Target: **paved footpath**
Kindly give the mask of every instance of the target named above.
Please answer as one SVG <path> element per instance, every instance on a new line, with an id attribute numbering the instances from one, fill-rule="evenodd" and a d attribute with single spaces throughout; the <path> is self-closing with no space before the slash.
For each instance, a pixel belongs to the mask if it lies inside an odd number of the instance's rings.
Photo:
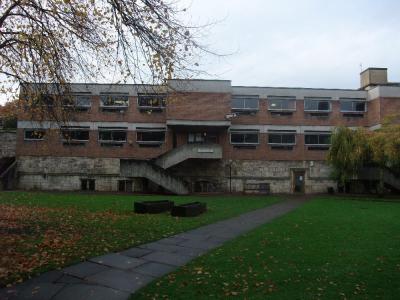
<path id="1" fill-rule="evenodd" d="M 150 282 L 176 269 L 212 249 L 219 247 L 225 242 L 241 235 L 259 226 L 291 211 L 304 203 L 305 199 L 297 199 L 293 198 L 270 206 L 243 214 L 233 218 L 197 228 L 193 230 L 136 247 L 117 253 L 112 253 L 90 259 L 84 262 L 59 270 L 51 271 L 13 287 L 0 290 L 0 299 L 7 299 L 74 300 L 111 300 L 128 299 L 130 295 Z"/>

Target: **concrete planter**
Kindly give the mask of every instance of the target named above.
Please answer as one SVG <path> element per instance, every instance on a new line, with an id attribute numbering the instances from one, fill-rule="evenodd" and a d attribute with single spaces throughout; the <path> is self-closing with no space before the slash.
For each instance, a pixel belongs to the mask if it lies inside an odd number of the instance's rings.
<path id="1" fill-rule="evenodd" d="M 207 210 L 206 205 L 206 203 L 194 202 L 193 203 L 189 203 L 181 205 L 175 206 L 172 208 L 171 215 L 173 216 L 188 217 L 192 217 L 197 216 L 203 213 Z"/>
<path id="2" fill-rule="evenodd" d="M 158 201 L 151 201 L 135 202 L 134 205 L 134 209 L 135 213 L 142 214 L 154 214 L 161 213 L 166 211 L 170 211 L 173 207 L 174 206 L 174 202 L 173 201 L 165 200 L 162 200 Z"/>

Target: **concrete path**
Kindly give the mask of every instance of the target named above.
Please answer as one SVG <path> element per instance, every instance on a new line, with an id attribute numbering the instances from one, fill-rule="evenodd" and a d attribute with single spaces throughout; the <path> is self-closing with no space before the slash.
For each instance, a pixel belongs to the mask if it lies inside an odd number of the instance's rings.
<path id="1" fill-rule="evenodd" d="M 249 212 L 233 218 L 208 225 L 186 232 L 136 247 L 117 253 L 113 253 L 93 258 L 81 263 L 63 269 L 48 272 L 11 288 L 0 290 L 0 299 L 9 299 L 72 300 L 87 300 L 91 299 L 106 300 L 128 299 L 130 295 L 150 282 L 174 270 L 212 249 L 219 247 L 225 242 L 241 235 L 259 226 L 291 211 L 304 203 L 305 199 L 291 199 L 264 208 Z"/>

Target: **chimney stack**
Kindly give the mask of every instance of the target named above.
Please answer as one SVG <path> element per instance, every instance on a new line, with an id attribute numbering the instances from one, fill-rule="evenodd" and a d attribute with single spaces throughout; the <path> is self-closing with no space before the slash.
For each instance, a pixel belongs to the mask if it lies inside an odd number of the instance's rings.
<path id="1" fill-rule="evenodd" d="M 375 86 L 380 85 L 384 85 L 388 83 L 387 72 L 387 68 L 367 68 L 367 69 L 361 72 L 360 75 L 360 85 L 361 89 L 368 90 Z"/>

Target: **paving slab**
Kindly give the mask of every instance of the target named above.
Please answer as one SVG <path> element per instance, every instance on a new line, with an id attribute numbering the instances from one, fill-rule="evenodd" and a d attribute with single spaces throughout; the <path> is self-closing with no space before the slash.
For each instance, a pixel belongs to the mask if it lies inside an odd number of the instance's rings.
<path id="1" fill-rule="evenodd" d="M 128 292 L 133 292 L 142 287 L 154 279 L 154 277 L 138 273 L 127 271 L 125 270 L 111 269 L 106 271 L 98 273 L 87 278 L 88 282 L 97 284 L 112 288 L 118 290 Z"/>
<path id="2" fill-rule="evenodd" d="M 57 283 L 74 284 L 80 283 L 84 283 L 84 280 L 80 278 L 66 274 L 62 275 L 56 282 Z"/>
<path id="3" fill-rule="evenodd" d="M 64 284 L 57 284 L 49 283 L 41 282 L 43 283 L 28 284 L 24 284 L 11 288 L 5 289 L 0 292 L 0 299 L 5 300 L 20 300 L 24 299 L 28 300 L 49 300 L 59 291 L 64 287 Z"/>
<path id="4" fill-rule="evenodd" d="M 73 265 L 64 269 L 63 270 L 64 273 L 80 278 L 84 278 L 89 276 L 109 269 L 109 267 L 95 263 L 87 261 L 74 265 Z"/>
<path id="5" fill-rule="evenodd" d="M 136 247 L 132 248 L 119 252 L 119 254 L 135 258 L 138 258 L 143 256 L 152 252 L 153 251 L 149 249 L 137 248 L 139 247 Z"/>
<path id="6" fill-rule="evenodd" d="M 127 256 L 116 253 L 110 253 L 112 254 L 108 254 L 90 259 L 90 261 L 99 264 L 116 268 L 123 269 L 130 269 L 143 263 L 146 262 L 141 259 Z"/>
<path id="7" fill-rule="evenodd" d="M 134 271 L 138 273 L 155 277 L 160 277 L 177 269 L 177 266 L 172 266 L 170 265 L 153 262 L 148 262 L 133 269 Z"/>
<path id="8" fill-rule="evenodd" d="M 124 300 L 129 298 L 129 293 L 101 286 L 94 285 L 78 284 L 75 284 L 64 287 L 52 300 Z"/>
<path id="9" fill-rule="evenodd" d="M 194 258 L 192 257 L 179 254 L 164 252 L 160 251 L 156 251 L 154 252 L 149 254 L 143 257 L 142 258 L 142 259 L 150 261 L 157 262 L 165 264 L 177 266 L 181 266 Z"/>
<path id="10" fill-rule="evenodd" d="M 153 242 L 151 243 L 150 243 L 139 246 L 141 248 L 148 249 L 156 251 L 171 252 L 176 252 L 182 250 L 182 247 L 177 245 L 166 244 L 158 242 Z"/>
<path id="11" fill-rule="evenodd" d="M 181 244 L 181 246 L 199 249 L 205 250 L 209 250 L 220 246 L 224 243 L 220 242 L 217 242 L 207 239 L 209 240 L 202 240 L 198 241 L 194 240 L 190 240 Z"/>
<path id="12" fill-rule="evenodd" d="M 175 237 L 167 237 L 169 238 L 165 238 L 158 241 L 159 243 L 166 244 L 175 245 L 179 245 L 179 243 L 183 242 L 187 239 Z"/>

